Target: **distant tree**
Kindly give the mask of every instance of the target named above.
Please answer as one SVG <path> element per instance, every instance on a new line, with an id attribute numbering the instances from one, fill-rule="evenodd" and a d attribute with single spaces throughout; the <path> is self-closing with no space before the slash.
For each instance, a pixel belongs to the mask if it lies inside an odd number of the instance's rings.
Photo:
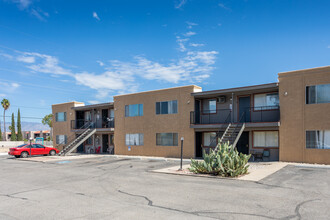
<path id="1" fill-rule="evenodd" d="M 1 124 L 1 120 L 0 122 L 0 141 L 2 141 L 2 137 Z"/>
<path id="2" fill-rule="evenodd" d="M 4 117 L 3 115 L 4 119 L 4 131 L 5 135 L 4 138 L 5 142 L 7 140 L 6 135 L 6 126 L 5 119 L 5 115 L 6 109 L 7 111 L 10 106 L 10 103 L 8 99 L 3 99 L 1 102 L 1 104 L 4 109 Z"/>
<path id="3" fill-rule="evenodd" d="M 21 127 L 21 122 L 20 109 L 18 109 L 17 122 L 17 141 L 23 141 L 23 139 Z"/>
<path id="4" fill-rule="evenodd" d="M 17 139 L 15 127 L 14 113 L 12 113 L 12 117 L 11 132 L 11 141 L 17 141 Z"/>
<path id="5" fill-rule="evenodd" d="M 53 136 L 52 133 L 52 121 L 53 115 L 51 114 L 49 114 L 45 116 L 44 117 L 42 120 L 42 124 L 47 125 L 50 127 L 51 133 L 51 137 Z"/>

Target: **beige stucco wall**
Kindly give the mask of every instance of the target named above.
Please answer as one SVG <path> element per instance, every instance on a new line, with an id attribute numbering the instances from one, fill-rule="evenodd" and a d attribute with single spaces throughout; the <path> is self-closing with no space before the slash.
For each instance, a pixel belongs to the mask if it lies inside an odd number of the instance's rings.
<path id="1" fill-rule="evenodd" d="M 184 136 L 184 147 L 183 154 L 185 158 L 193 158 L 195 155 L 195 140 L 194 129 L 190 127 L 190 111 L 194 111 L 194 98 L 190 95 L 196 89 L 201 89 L 200 87 L 194 86 L 183 86 L 185 87 L 180 87 L 154 91 L 117 96 L 114 97 L 115 119 L 115 135 L 114 139 L 115 145 L 115 154 L 130 155 L 156 156 L 169 157 L 180 157 L 180 138 Z M 163 101 L 170 101 L 173 100 L 178 100 L 178 114 L 156 115 L 156 102 Z M 178 133 L 179 145 L 177 146 L 156 146 L 156 133 Z M 131 146 L 131 151 L 128 151 L 128 147 L 125 143 L 125 133 L 144 133 L 144 146 Z M 143 116 L 131 117 L 125 117 L 125 106 L 130 104 L 143 104 Z"/>
<path id="2" fill-rule="evenodd" d="M 56 139 L 56 135 L 67 135 L 67 139 L 68 138 L 75 133 L 71 131 L 71 120 L 75 120 L 75 111 L 71 108 L 77 106 L 82 105 L 85 103 L 77 102 L 70 102 L 66 103 L 56 104 L 52 105 L 53 123 L 53 146 L 57 148 Z M 66 121 L 64 122 L 56 122 L 55 118 L 55 114 L 58 112 L 66 112 Z M 59 146 L 59 150 L 63 150 L 62 149 L 63 146 Z"/>
<path id="3" fill-rule="evenodd" d="M 330 103 L 318 104 L 305 104 L 305 90 L 307 85 L 330 84 L 330 67 L 321 67 L 317 68 L 283 73 L 279 73 L 279 86 L 280 108 L 281 115 L 280 136 L 280 160 L 285 161 L 330 164 L 330 149 L 306 149 L 306 139 L 305 134 L 306 130 L 330 130 Z"/>

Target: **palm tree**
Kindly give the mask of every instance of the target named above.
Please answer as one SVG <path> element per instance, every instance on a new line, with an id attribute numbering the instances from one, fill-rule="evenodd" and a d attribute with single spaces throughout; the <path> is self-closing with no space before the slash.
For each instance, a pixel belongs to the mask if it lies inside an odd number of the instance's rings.
<path id="1" fill-rule="evenodd" d="M 6 129 L 5 118 L 5 114 L 6 110 L 10 107 L 10 103 L 8 99 L 3 99 L 1 102 L 1 104 L 4 109 L 4 130 L 5 136 L 4 140 L 6 141 L 7 140 L 6 137 Z"/>

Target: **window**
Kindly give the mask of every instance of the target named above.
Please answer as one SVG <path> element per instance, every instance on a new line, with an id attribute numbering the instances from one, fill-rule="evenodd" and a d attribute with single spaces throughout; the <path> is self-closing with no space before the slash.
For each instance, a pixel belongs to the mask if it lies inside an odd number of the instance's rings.
<path id="1" fill-rule="evenodd" d="M 126 105 L 125 108 L 125 117 L 132 117 L 139 116 L 143 116 L 143 104 L 135 104 L 131 105 Z"/>
<path id="2" fill-rule="evenodd" d="M 130 145 L 144 145 L 144 135 L 141 133 L 137 133 L 135 134 L 126 134 L 126 138 L 125 142 L 127 146 Z"/>
<path id="3" fill-rule="evenodd" d="M 45 147 L 43 146 L 38 144 L 34 144 L 34 148 L 40 148 L 38 149 L 43 148 Z"/>
<path id="4" fill-rule="evenodd" d="M 178 113 L 178 109 L 177 100 L 171 100 L 173 101 L 156 102 L 156 114 L 174 114 Z"/>
<path id="5" fill-rule="evenodd" d="M 277 109 L 279 105 L 279 97 L 278 93 L 271 93 L 269 94 L 258 94 L 254 95 L 254 110 L 264 110 Z"/>
<path id="6" fill-rule="evenodd" d="M 326 149 L 330 149 L 330 130 L 316 130 L 312 131 L 306 131 L 306 148 Z"/>
<path id="7" fill-rule="evenodd" d="M 56 135 L 56 144 L 66 144 L 67 142 L 67 136 L 65 135 Z"/>
<path id="8" fill-rule="evenodd" d="M 159 146 L 178 146 L 178 133 L 157 133 L 156 136 L 156 145 Z"/>
<path id="9" fill-rule="evenodd" d="M 207 132 L 203 133 L 204 138 L 203 136 L 203 138 L 204 142 L 203 140 L 203 145 L 206 146 L 215 147 L 217 145 L 217 141 L 216 136 L 217 136 L 216 132 Z"/>
<path id="10" fill-rule="evenodd" d="M 330 84 L 322 84 L 324 85 L 307 86 L 306 89 L 306 104 L 311 104 L 326 103 L 330 103 Z"/>
<path id="11" fill-rule="evenodd" d="M 253 146 L 256 147 L 267 148 L 269 147 L 278 148 L 278 131 L 254 131 L 253 134 Z"/>
<path id="12" fill-rule="evenodd" d="M 61 122 L 66 121 L 66 112 L 60 112 L 56 113 L 55 118 L 56 116 L 56 122 Z"/>
<path id="13" fill-rule="evenodd" d="M 91 115 L 91 111 L 86 111 L 85 114 L 85 121 L 91 121 L 92 119 Z"/>
<path id="14" fill-rule="evenodd" d="M 203 113 L 206 114 L 216 113 L 216 99 L 210 99 L 206 100 L 203 100 Z"/>

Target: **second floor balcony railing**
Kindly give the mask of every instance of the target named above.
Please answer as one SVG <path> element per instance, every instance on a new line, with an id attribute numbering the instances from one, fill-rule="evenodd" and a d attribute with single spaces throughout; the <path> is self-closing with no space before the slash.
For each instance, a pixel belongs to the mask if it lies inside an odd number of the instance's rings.
<path id="1" fill-rule="evenodd" d="M 190 124 L 216 124 L 237 123 L 239 118 L 244 112 L 244 117 L 242 118 L 243 122 L 278 122 L 280 119 L 280 113 L 279 106 L 261 106 L 259 107 L 253 107 L 243 108 L 238 111 L 233 111 L 230 109 L 218 109 L 210 111 L 203 110 L 202 112 L 198 111 L 194 111 L 190 112 Z"/>
<path id="2" fill-rule="evenodd" d="M 93 124 L 94 127 L 97 128 L 114 128 L 115 123 L 114 118 L 115 117 L 110 117 L 108 118 L 104 118 L 103 120 L 95 121 Z M 71 129 L 79 129 L 85 126 L 86 124 L 91 122 L 92 121 L 81 119 L 77 119 L 79 120 L 72 120 L 71 123 Z"/>

